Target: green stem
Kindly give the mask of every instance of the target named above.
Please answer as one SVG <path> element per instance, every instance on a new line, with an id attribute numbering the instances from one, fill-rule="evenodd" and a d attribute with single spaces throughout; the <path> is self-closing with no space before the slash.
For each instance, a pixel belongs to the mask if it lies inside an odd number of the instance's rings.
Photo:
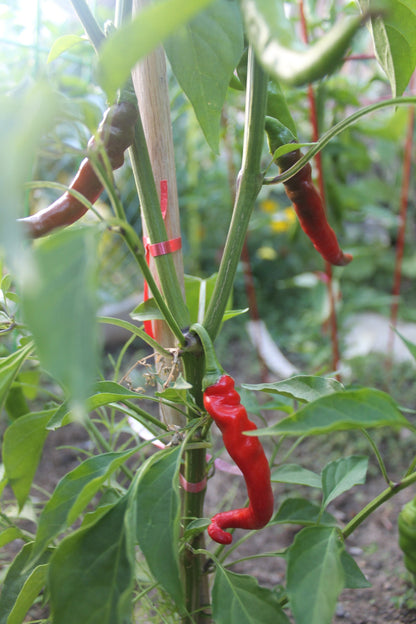
<path id="1" fill-rule="evenodd" d="M 246 102 L 246 117 L 242 163 L 232 218 L 213 294 L 207 311 L 204 326 L 213 340 L 218 333 L 233 285 L 254 204 L 262 185 L 263 177 L 260 170 L 260 163 L 264 139 L 264 121 L 266 108 L 267 88 L 267 76 L 255 58 L 253 50 L 249 48 Z"/>
<path id="2" fill-rule="evenodd" d="M 347 118 L 338 123 L 325 133 L 321 137 L 304 155 L 294 166 L 279 175 L 272 178 L 264 178 L 263 184 L 268 185 L 282 183 L 289 179 L 304 167 L 306 163 L 322 150 L 331 140 L 365 116 L 385 107 L 416 104 L 416 96 L 403 96 L 379 102 L 360 109 Z"/>
<path id="3" fill-rule="evenodd" d="M 408 487 L 416 482 L 416 471 L 410 475 L 402 479 L 402 481 L 396 484 L 392 484 L 369 503 L 348 523 L 342 532 L 343 537 L 345 539 L 370 515 L 380 506 L 400 491 Z"/>
<path id="4" fill-rule="evenodd" d="M 360 429 L 365 436 L 369 442 L 375 454 L 382 474 L 388 486 L 393 486 L 394 484 L 388 476 L 386 467 L 382 457 L 377 446 L 373 440 L 370 435 L 365 429 Z"/>
<path id="5" fill-rule="evenodd" d="M 105 40 L 105 36 L 85 0 L 71 0 L 72 5 L 80 20 L 91 42 L 97 53 Z"/>
<path id="6" fill-rule="evenodd" d="M 88 432 L 95 441 L 104 451 L 109 452 L 113 451 L 113 448 L 111 446 L 103 436 L 90 417 L 86 417 L 83 422 L 84 425 Z M 131 481 L 133 478 L 133 473 L 123 464 L 119 467 L 124 473 L 127 478 Z"/>
<path id="7" fill-rule="evenodd" d="M 135 130 L 135 140 L 129 151 L 134 176 L 142 210 L 151 244 L 167 241 L 167 233 L 161 210 L 143 128 L 140 115 Z M 183 298 L 181 289 L 171 254 L 165 254 L 154 257 L 160 282 L 162 293 L 173 316 L 181 327 L 189 326 L 189 314 Z"/>

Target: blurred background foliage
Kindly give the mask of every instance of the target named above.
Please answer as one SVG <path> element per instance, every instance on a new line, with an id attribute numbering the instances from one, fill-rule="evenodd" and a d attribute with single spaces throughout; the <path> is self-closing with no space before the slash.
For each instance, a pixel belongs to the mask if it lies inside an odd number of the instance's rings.
<path id="1" fill-rule="evenodd" d="M 348 316 L 359 311 L 374 311 L 389 315 L 397 234 L 403 154 L 408 115 L 407 108 L 383 110 L 359 123 L 333 140 L 322 153 L 328 216 L 344 249 L 354 254 L 354 261 L 347 267 L 333 270 L 340 327 Z M 106 107 L 105 97 L 95 80 L 95 53 L 87 41 L 81 42 L 48 63 L 48 56 L 55 41 L 65 35 L 84 35 L 68 0 L 9 0 L 0 5 L 0 82 L 3 93 L 22 93 L 40 78 L 46 79 L 59 96 L 59 116 L 53 128 L 43 140 L 32 178 L 69 183 L 84 155 L 88 139 L 95 130 Z M 299 227 L 282 186 L 265 186 L 258 199 L 251 223 L 247 243 L 259 314 L 277 343 L 300 368 L 318 369 L 328 362 L 330 346 L 325 324 L 329 312 L 323 262 Z M 189 104 L 173 76 L 169 73 L 169 81 L 182 228 L 185 272 L 206 278 L 217 270 L 231 214 L 232 198 L 242 150 L 244 93 L 230 89 L 222 119 L 221 153 L 217 158 L 208 147 Z M 388 82 L 374 59 L 369 34 L 364 28 L 356 39 L 351 54 L 362 60 L 347 60 L 340 71 L 314 86 L 321 133 L 361 106 L 390 96 Z M 142 280 L 122 243 L 104 232 L 100 244 L 100 301 L 107 304 L 141 292 Z M 414 175 L 411 182 L 403 273 L 400 319 L 416 322 L 416 294 L 412 284 L 416 271 L 416 251 L 413 244 L 416 231 Z M 311 131 L 307 89 L 283 89 L 297 128 L 300 141 L 311 141 Z M 131 224 L 140 231 L 139 207 L 130 168 L 128 162 L 116 175 L 119 191 Z M 326 12 L 312 0 L 305 4 L 312 39 L 319 36 L 321 27 L 334 19 L 335 1 L 325 2 Z M 28 195 L 27 210 L 37 210 L 56 199 L 56 191 L 37 189 Z M 247 308 L 246 284 L 242 262 L 235 285 L 233 308 Z M 114 0 L 97 0 L 89 4 L 102 25 L 114 15 Z M 241 334 L 248 316 L 236 318 L 225 332 L 226 340 Z M 299 27 L 297 4 L 288 2 L 287 11 L 295 29 Z M 105 193 L 100 200 L 100 211 L 109 210 Z M 264 166 L 270 162 L 265 144 Z M 322 21 L 316 15 L 328 15 Z"/>

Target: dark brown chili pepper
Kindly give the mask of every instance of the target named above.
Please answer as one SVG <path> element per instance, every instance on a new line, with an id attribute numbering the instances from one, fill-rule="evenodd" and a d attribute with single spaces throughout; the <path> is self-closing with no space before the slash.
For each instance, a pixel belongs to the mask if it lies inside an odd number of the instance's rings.
<path id="1" fill-rule="evenodd" d="M 98 133 L 108 157 L 112 171 L 122 166 L 124 162 L 124 151 L 132 144 L 134 137 L 134 128 L 138 115 L 137 107 L 133 103 L 125 101 L 117 104 L 107 109 L 98 129 Z M 45 235 L 58 228 L 70 225 L 82 217 L 88 211 L 85 205 L 67 191 L 58 199 L 49 206 L 33 215 L 19 220 L 24 225 L 27 235 L 34 239 Z M 94 204 L 102 193 L 103 187 L 88 156 L 82 162 L 75 177 L 68 188 L 82 194 L 90 203 Z M 88 143 L 88 150 L 94 149 L 95 139 L 93 136 Z"/>
<path id="2" fill-rule="evenodd" d="M 344 266 L 352 260 L 352 255 L 344 253 L 340 247 L 335 233 L 327 221 L 323 203 L 320 195 L 312 182 L 312 171 L 311 166 L 308 162 L 300 171 L 284 183 L 285 191 L 293 206 L 303 230 L 308 236 L 316 249 L 326 261 L 333 265 Z M 267 117 L 265 126 L 268 137 L 270 151 L 273 155 L 280 146 L 296 141 L 292 134 L 277 120 Z M 281 173 L 286 171 L 299 161 L 302 155 L 298 149 L 275 159 Z"/>

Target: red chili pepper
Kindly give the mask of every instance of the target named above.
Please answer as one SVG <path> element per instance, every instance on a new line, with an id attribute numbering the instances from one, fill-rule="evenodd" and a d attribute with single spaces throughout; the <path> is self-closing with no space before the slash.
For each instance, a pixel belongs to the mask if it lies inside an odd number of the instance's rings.
<path id="1" fill-rule="evenodd" d="M 286 194 L 292 203 L 302 229 L 308 236 L 316 249 L 327 262 L 339 266 L 344 266 L 352 260 L 352 255 L 344 253 L 340 247 L 335 233 L 328 223 L 322 199 L 312 181 L 311 167 L 308 162 L 297 174 L 284 183 Z M 288 129 L 275 119 L 267 117 L 265 127 L 267 133 L 270 151 L 273 155 L 280 146 L 297 141 Z M 280 172 L 284 172 L 298 162 L 302 155 L 300 150 L 295 150 L 276 159 Z"/>
<path id="2" fill-rule="evenodd" d="M 124 151 L 132 144 L 134 136 L 134 127 L 138 114 L 137 108 L 132 102 L 121 102 L 107 109 L 98 131 L 113 170 L 121 167 L 124 161 Z M 79 200 L 67 191 L 61 197 L 46 208 L 33 215 L 19 220 L 24 224 L 27 234 L 32 238 L 37 238 L 48 234 L 54 229 L 70 225 L 79 219 L 86 213 L 87 209 Z M 71 183 L 69 188 L 79 192 L 91 203 L 95 203 L 103 191 L 103 187 L 89 159 L 85 158 L 82 162 L 74 179 Z M 93 136 L 88 143 L 88 149 L 94 149 L 95 140 Z"/>
<path id="3" fill-rule="evenodd" d="M 257 429 L 256 425 L 248 419 L 246 410 L 240 401 L 239 395 L 234 388 L 234 381 L 229 375 L 223 375 L 215 384 L 205 389 L 204 396 L 204 406 L 222 432 L 224 445 L 233 460 L 242 471 L 246 484 L 249 500 L 249 507 L 218 513 L 212 517 L 211 522 L 208 528 L 208 533 L 213 540 L 221 544 L 230 544 L 233 536 L 223 530 L 227 528 L 260 529 L 268 523 L 272 515 L 274 502 L 270 478 L 270 468 L 262 446 L 257 437 L 247 436 L 243 432 Z"/>
<path id="4" fill-rule="evenodd" d="M 243 432 L 257 430 L 256 425 L 248 418 L 246 410 L 241 403 L 239 394 L 236 392 L 233 379 L 224 373 L 218 362 L 209 336 L 204 327 L 199 324 L 191 325 L 191 331 L 198 335 L 203 346 L 205 358 L 205 373 L 203 381 L 204 394 L 203 398 L 204 406 L 219 428 L 222 433 L 224 445 L 232 459 L 242 471 L 246 484 L 249 501 L 249 507 L 219 513 L 214 515 L 208 528 L 208 533 L 213 540 L 221 544 L 231 544 L 233 535 L 223 530 L 227 528 L 259 529 L 265 526 L 272 516 L 274 503 L 271 485 L 269 464 L 258 437 L 245 435 Z"/>

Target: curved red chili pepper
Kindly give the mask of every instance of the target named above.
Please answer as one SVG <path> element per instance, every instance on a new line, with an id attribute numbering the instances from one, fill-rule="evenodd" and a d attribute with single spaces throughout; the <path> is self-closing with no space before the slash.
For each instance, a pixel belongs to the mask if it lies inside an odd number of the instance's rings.
<path id="1" fill-rule="evenodd" d="M 127 102 L 121 102 L 107 109 L 98 131 L 113 170 L 121 167 L 124 161 L 124 151 L 132 144 L 134 137 L 134 128 L 138 115 L 137 107 L 133 103 Z M 86 213 L 87 209 L 82 202 L 66 191 L 62 196 L 46 208 L 30 216 L 19 220 L 24 225 L 27 235 L 34 239 L 48 234 L 55 229 L 70 225 L 79 219 Z M 91 204 L 95 203 L 103 191 L 103 187 L 89 159 L 85 158 L 82 162 L 75 177 L 68 188 L 80 192 Z M 93 149 L 95 142 L 93 136 L 88 143 L 88 149 Z"/>
<path id="2" fill-rule="evenodd" d="M 265 526 L 269 521 L 272 515 L 274 502 L 270 478 L 270 468 L 262 446 L 258 438 L 244 435 L 245 431 L 256 430 L 256 425 L 248 419 L 246 410 L 241 403 L 239 394 L 235 391 L 233 379 L 227 375 L 222 375 L 216 383 L 206 388 L 204 395 L 204 406 L 222 432 L 224 444 L 230 456 L 241 470 L 245 479 L 249 501 L 249 507 L 219 513 L 214 515 L 208 528 L 208 533 L 213 540 L 222 544 L 231 544 L 233 535 L 223 530 L 227 528 L 259 529 Z"/>
<path id="3" fill-rule="evenodd" d="M 308 236 L 316 249 L 327 262 L 339 266 L 346 266 L 352 259 L 352 255 L 344 253 L 340 247 L 335 233 L 329 224 L 327 220 L 322 200 L 312 181 L 312 169 L 308 162 L 297 174 L 284 183 L 285 191 L 293 206 L 303 230 Z M 301 158 L 300 150 L 296 150 L 277 160 L 280 170 L 285 171 Z"/>

